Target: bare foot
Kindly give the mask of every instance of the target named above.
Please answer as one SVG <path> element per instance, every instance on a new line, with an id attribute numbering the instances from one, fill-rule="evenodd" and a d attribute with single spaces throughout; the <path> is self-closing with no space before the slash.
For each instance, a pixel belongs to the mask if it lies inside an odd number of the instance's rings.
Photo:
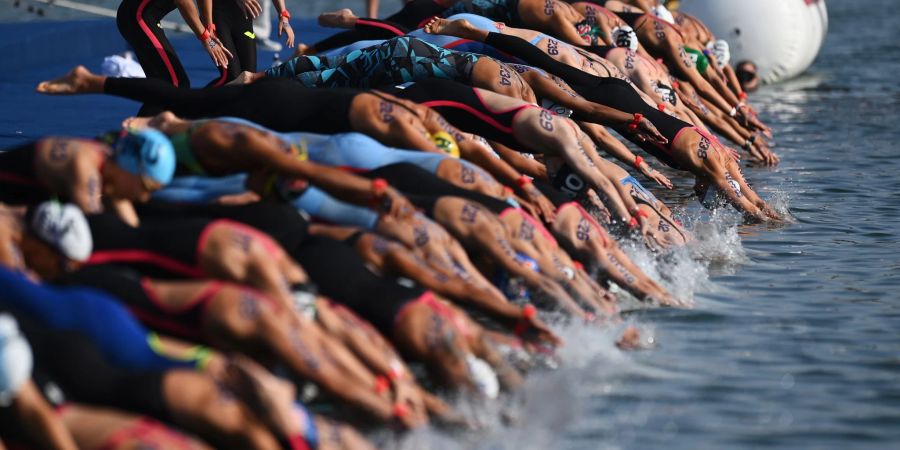
<path id="1" fill-rule="evenodd" d="M 293 56 L 294 57 L 304 56 L 314 51 L 314 48 L 307 45 L 303 43 L 297 43 Z"/>
<path id="2" fill-rule="evenodd" d="M 473 25 L 464 19 L 459 19 L 451 21 L 443 18 L 436 17 L 424 26 L 425 32 L 430 34 L 456 36 L 459 37 L 465 37 L 467 33 L 475 29 Z"/>
<path id="3" fill-rule="evenodd" d="M 300 434 L 299 424 L 295 419 L 293 400 L 296 395 L 296 389 L 294 385 L 271 374 L 258 364 L 245 356 L 238 355 L 229 361 L 226 380 L 228 384 L 267 425 L 280 432 L 285 436 L 294 436 Z"/>
<path id="4" fill-rule="evenodd" d="M 324 27 L 335 28 L 351 28 L 355 25 L 358 18 L 350 9 L 344 8 L 334 12 L 323 13 L 318 18 L 318 24 Z"/>
<path id="5" fill-rule="evenodd" d="M 128 117 L 122 121 L 122 128 L 129 131 L 136 131 L 145 129 L 149 127 L 151 122 L 152 118 L 148 117 Z"/>
<path id="6" fill-rule="evenodd" d="M 238 85 L 249 84 L 255 81 L 260 77 L 255 73 L 247 71 L 243 71 L 235 79 L 225 84 L 230 85 Z"/>
<path id="7" fill-rule="evenodd" d="M 68 95 L 89 92 L 90 85 L 89 81 L 91 77 L 98 77 L 89 71 L 82 65 L 78 65 L 64 76 L 56 79 L 42 82 L 37 85 L 36 92 L 53 95 Z"/>

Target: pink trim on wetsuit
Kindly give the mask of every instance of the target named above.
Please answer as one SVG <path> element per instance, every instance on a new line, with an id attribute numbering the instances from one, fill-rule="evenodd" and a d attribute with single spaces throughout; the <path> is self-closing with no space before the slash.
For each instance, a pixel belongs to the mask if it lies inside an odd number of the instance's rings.
<path id="1" fill-rule="evenodd" d="M 222 67 L 224 68 L 220 68 L 221 73 L 221 77 L 214 83 L 210 86 L 215 87 L 220 87 L 224 85 L 227 78 L 227 68 Z"/>
<path id="2" fill-rule="evenodd" d="M 606 235 L 605 231 L 595 219 L 577 202 L 572 202 L 564 203 L 557 208 L 556 213 L 559 214 L 562 210 L 564 208 L 568 206 L 572 206 L 576 208 L 583 218 L 586 220 L 596 228 L 599 236 L 604 246 L 608 246 L 610 242 Z"/>
<path id="3" fill-rule="evenodd" d="M 21 176 L 11 172 L 6 172 L 0 171 L 0 181 L 14 183 L 29 186 L 33 186 L 40 187 L 41 183 L 36 179 L 32 179 Z"/>
<path id="4" fill-rule="evenodd" d="M 143 0 L 137 8 L 136 18 L 138 25 L 148 38 L 158 53 L 170 75 L 173 85 L 177 87 L 179 86 L 179 82 L 173 66 L 161 43 L 153 33 L 143 19 L 142 14 L 146 6 L 153 0 Z"/>
<path id="5" fill-rule="evenodd" d="M 490 125 L 508 134 L 512 134 L 512 128 L 504 126 L 491 117 L 463 103 L 452 101 L 440 100 L 442 101 L 430 101 L 422 103 L 422 105 L 434 108 L 444 106 L 462 109 L 471 114 L 486 122 Z"/>
<path id="6" fill-rule="evenodd" d="M 389 31 L 393 33 L 398 36 L 402 36 L 407 35 L 399 29 L 395 27 L 385 23 L 372 21 L 365 19 L 359 18 L 361 19 L 357 19 L 357 24 L 360 24 L 372 27 L 379 28 Z"/>
<path id="7" fill-rule="evenodd" d="M 149 263 L 170 271 L 192 278 L 200 278 L 205 275 L 204 271 L 198 266 L 190 266 L 167 256 L 144 250 L 134 249 L 127 249 L 123 250 L 107 250 L 95 251 L 90 257 L 86 263 L 88 265 L 94 265 L 119 262 L 144 263 Z"/>
<path id="8" fill-rule="evenodd" d="M 510 206 L 499 214 L 500 219 L 508 215 L 517 212 L 521 215 L 523 219 L 531 224 L 547 239 L 556 247 L 558 244 L 556 240 L 544 226 L 528 213 L 521 209 Z"/>

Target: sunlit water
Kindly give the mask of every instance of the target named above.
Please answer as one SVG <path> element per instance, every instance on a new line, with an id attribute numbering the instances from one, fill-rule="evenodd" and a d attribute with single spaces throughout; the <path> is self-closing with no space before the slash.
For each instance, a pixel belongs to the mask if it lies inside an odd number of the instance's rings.
<path id="1" fill-rule="evenodd" d="M 677 297 L 694 299 L 694 309 L 636 309 L 620 324 L 601 329 L 576 326 L 561 331 L 568 344 L 561 350 L 562 368 L 530 374 L 522 397 L 488 406 L 464 402 L 459 406 L 484 422 L 483 432 L 445 434 L 428 428 L 397 439 L 380 434 L 374 437 L 387 446 L 406 450 L 476 448 L 501 449 L 603 449 L 779 447 L 784 448 L 898 448 L 900 444 L 900 289 L 900 149 L 900 0 L 828 0 L 831 30 L 815 65 L 800 79 L 761 90 L 751 100 L 774 130 L 783 163 L 775 169 L 749 168 L 745 171 L 758 191 L 780 209 L 789 211 L 795 220 L 783 226 L 738 226 L 735 214 L 703 212 L 690 197 L 690 179 L 672 173 L 679 189 L 661 195 L 691 225 L 698 242 L 660 258 L 632 249 L 627 250 L 647 273 L 664 283 Z M 653 345 L 646 351 L 623 353 L 613 345 L 615 337 L 626 325 L 636 325 Z M 290 2 L 293 11 L 324 11 L 340 5 L 362 10 L 363 0 L 335 2 Z M 3 10 L 0 20 L 21 19 L 21 12 Z M 398 1 L 382 1 L 382 14 L 395 10 Z M 499 418 L 504 410 L 516 425 L 505 425 Z M 95 1 L 108 6 L 118 2 Z"/>

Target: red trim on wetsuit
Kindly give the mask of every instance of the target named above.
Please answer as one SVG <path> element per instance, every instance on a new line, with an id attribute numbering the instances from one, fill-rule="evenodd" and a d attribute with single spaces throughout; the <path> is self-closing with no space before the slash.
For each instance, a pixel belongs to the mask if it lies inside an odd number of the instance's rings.
<path id="1" fill-rule="evenodd" d="M 131 440 L 132 441 L 142 442 L 147 441 L 154 442 L 155 440 L 146 438 L 155 434 L 161 434 L 170 439 L 165 442 L 169 445 L 174 444 L 176 440 L 179 444 L 175 448 L 187 449 L 191 447 L 187 439 L 181 435 L 171 431 L 159 422 L 145 417 L 141 417 L 134 422 L 114 432 L 97 450 L 113 450 L 119 448 L 125 443 Z"/>
<path id="2" fill-rule="evenodd" d="M 399 29 L 386 23 L 378 22 L 360 18 L 361 19 L 357 19 L 357 24 L 360 24 L 372 27 L 379 28 L 386 30 L 395 34 L 398 36 L 402 36 L 407 35 Z"/>
<path id="3" fill-rule="evenodd" d="M 571 201 L 573 202 L 568 202 L 561 205 L 557 208 L 556 213 L 559 214 L 564 207 L 571 206 L 575 207 L 580 214 L 585 219 L 598 230 L 598 235 L 603 242 L 602 242 L 604 246 L 608 246 L 610 242 L 606 235 L 605 231 L 596 220 L 592 215 L 591 215 L 577 202 Z"/>
<path id="4" fill-rule="evenodd" d="M 142 14 L 146 6 L 153 0 L 143 0 L 137 8 L 136 18 L 138 25 L 148 38 L 156 50 L 163 62 L 171 78 L 173 85 L 177 87 L 179 86 L 178 77 L 176 76 L 174 68 L 165 51 L 161 43 L 153 33 L 143 19 Z"/>
<path id="5" fill-rule="evenodd" d="M 224 85 L 227 78 L 228 73 L 227 72 L 227 68 L 220 68 L 221 73 L 221 77 L 212 84 L 211 83 L 211 87 L 220 87 Z"/>
<path id="6" fill-rule="evenodd" d="M 555 247 L 559 245 L 556 240 L 545 227 L 529 214 L 523 210 L 511 206 L 500 213 L 498 217 L 502 218 L 514 212 L 518 212 L 524 220 L 531 224 L 546 238 L 553 243 Z"/>
<path id="7" fill-rule="evenodd" d="M 403 316 L 407 313 L 409 308 L 420 303 L 425 305 L 438 315 L 446 319 L 465 337 L 469 337 L 473 336 L 472 330 L 470 330 L 462 317 L 454 313 L 450 307 L 437 299 L 432 291 L 427 291 L 419 297 L 405 304 L 397 313 L 394 319 L 395 324 L 401 320 Z"/>
<path id="8" fill-rule="evenodd" d="M 177 273 L 190 278 L 200 278 L 205 276 L 205 273 L 199 265 L 195 266 L 190 266 L 171 257 L 145 250 L 135 249 L 129 249 L 125 250 L 108 250 L 94 251 L 86 263 L 88 265 L 96 265 L 108 263 L 124 262 L 135 263 L 146 263 L 155 265 L 169 271 Z"/>
<path id="9" fill-rule="evenodd" d="M 311 446 L 307 443 L 305 437 L 302 435 L 297 435 L 290 438 L 289 439 L 291 450 L 311 450 Z"/>

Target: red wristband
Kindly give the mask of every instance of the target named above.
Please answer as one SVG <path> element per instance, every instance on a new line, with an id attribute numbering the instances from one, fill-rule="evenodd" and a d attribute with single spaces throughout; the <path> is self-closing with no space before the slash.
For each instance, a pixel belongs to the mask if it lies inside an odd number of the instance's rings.
<path id="1" fill-rule="evenodd" d="M 576 260 L 573 260 L 573 264 L 577 270 L 584 270 L 584 268 L 583 264 Z"/>
<path id="2" fill-rule="evenodd" d="M 638 217 L 645 218 L 649 218 L 649 214 L 645 211 L 638 208 L 637 208 L 633 211 L 633 215 Z"/>
<path id="3" fill-rule="evenodd" d="M 633 163 L 633 167 L 634 167 L 639 170 L 640 170 L 641 167 L 640 167 L 644 160 L 640 155 L 636 156 L 634 161 Z"/>
<path id="4" fill-rule="evenodd" d="M 636 228 L 638 226 L 638 222 L 637 219 L 633 216 L 629 219 L 628 223 L 628 227 L 632 229 Z"/>
<path id="5" fill-rule="evenodd" d="M 380 203 L 384 194 L 388 187 L 388 183 L 385 179 L 377 178 L 372 180 L 371 189 L 371 196 L 369 200 L 371 206 L 377 208 L 381 206 Z"/>
<path id="6" fill-rule="evenodd" d="M 537 311 L 535 307 L 530 304 L 526 304 L 522 309 L 522 316 L 517 322 L 514 329 L 514 333 L 517 337 L 521 338 L 524 334 L 531 326 L 529 321 L 533 319 L 537 315 Z"/>
<path id="7" fill-rule="evenodd" d="M 390 381 L 386 377 L 382 376 L 378 376 L 375 380 L 375 393 L 380 395 L 387 391 L 390 387 Z"/>
<path id="8" fill-rule="evenodd" d="M 528 304 L 523 307 L 522 312 L 524 318 L 530 320 L 534 319 L 537 315 L 537 311 L 535 307 L 531 304 Z"/>
<path id="9" fill-rule="evenodd" d="M 661 112 L 665 112 L 666 107 L 665 103 L 659 103 L 658 106 L 658 110 Z"/>
<path id="10" fill-rule="evenodd" d="M 676 80 L 673 80 L 672 83 L 672 87 L 676 89 L 678 89 L 680 86 L 680 82 Z"/>
<path id="11" fill-rule="evenodd" d="M 640 123 L 643 119 L 643 115 L 640 113 L 635 113 L 632 122 L 629 123 L 628 126 L 629 131 L 634 132 L 636 131 Z"/>
<path id="12" fill-rule="evenodd" d="M 211 35 L 210 30 L 207 28 L 206 30 L 205 28 L 200 38 L 201 41 L 204 42 L 208 41 L 210 39 Z"/>
<path id="13" fill-rule="evenodd" d="M 739 99 L 742 101 L 746 100 L 748 97 L 747 93 L 745 92 L 741 92 L 739 95 Z"/>
<path id="14" fill-rule="evenodd" d="M 280 16 L 281 17 L 288 19 L 292 18 L 290 12 L 286 9 L 285 9 L 281 11 Z"/>
<path id="15" fill-rule="evenodd" d="M 518 179 L 517 180 L 517 184 L 520 188 L 524 188 L 527 185 L 532 183 L 532 180 L 525 175 L 520 175 Z"/>
<path id="16" fill-rule="evenodd" d="M 393 416 L 399 419 L 403 419 L 409 416 L 410 412 L 408 408 L 405 404 L 401 403 L 396 403 L 393 408 Z"/>

